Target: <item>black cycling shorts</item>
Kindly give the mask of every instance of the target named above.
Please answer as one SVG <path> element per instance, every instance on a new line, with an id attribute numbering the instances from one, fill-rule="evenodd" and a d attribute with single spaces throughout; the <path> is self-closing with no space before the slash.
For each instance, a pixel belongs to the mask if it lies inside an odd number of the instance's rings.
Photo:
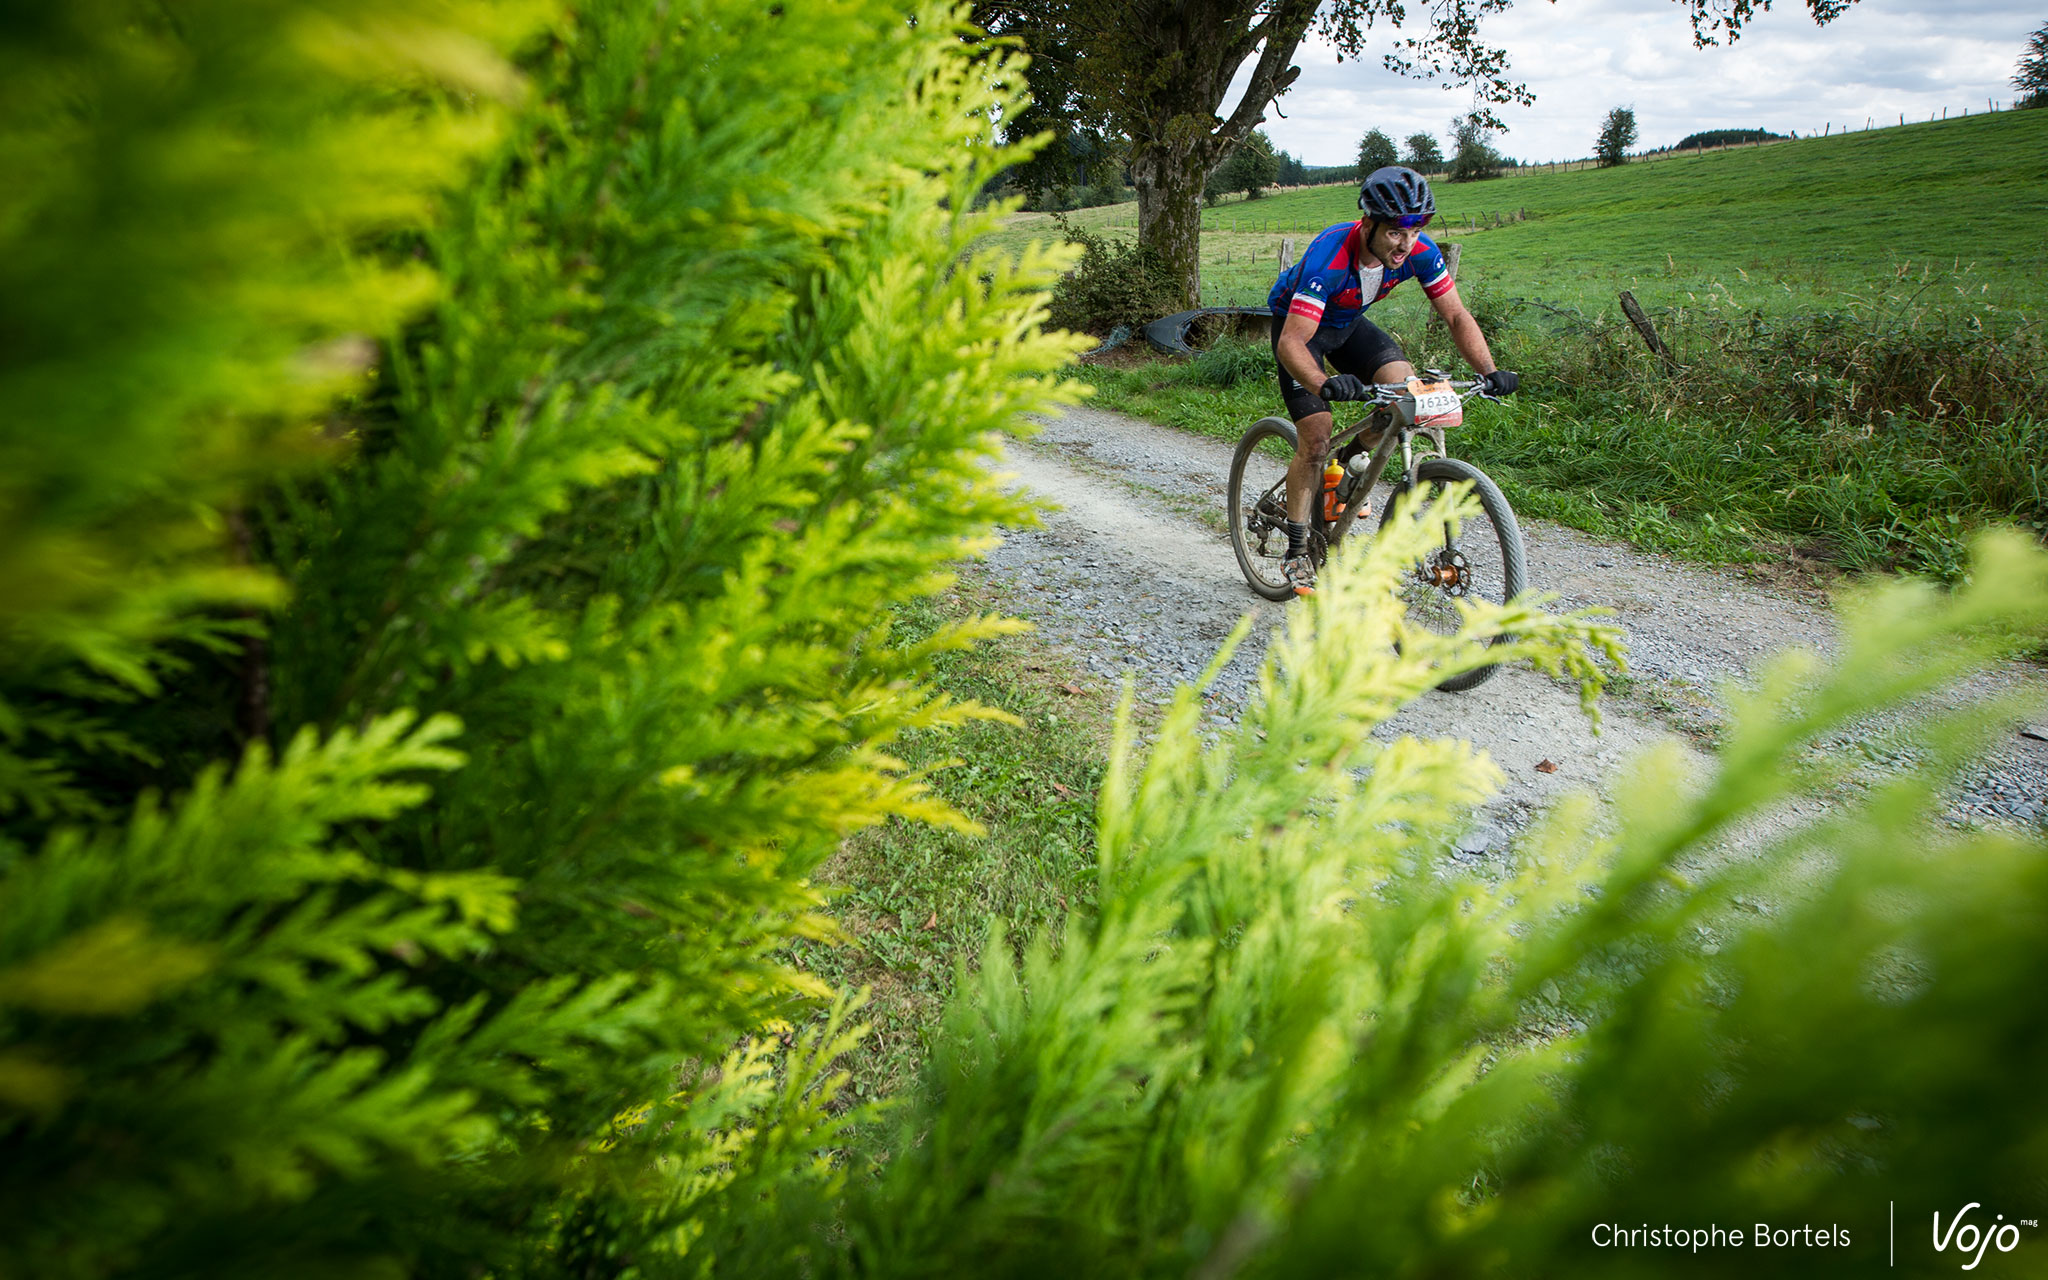
<path id="1" fill-rule="evenodd" d="M 1319 329 L 1307 345 L 1320 366 L 1324 361 L 1338 373 L 1348 373 L 1370 382 L 1379 369 L 1390 363 L 1406 361 L 1406 357 L 1392 337 L 1362 316 L 1347 329 Z M 1277 345 L 1286 318 L 1282 313 L 1273 314 L 1271 331 L 1280 391 L 1291 419 L 1297 422 L 1314 414 L 1331 412 L 1331 406 L 1318 395 L 1301 385 L 1278 360 Z"/>

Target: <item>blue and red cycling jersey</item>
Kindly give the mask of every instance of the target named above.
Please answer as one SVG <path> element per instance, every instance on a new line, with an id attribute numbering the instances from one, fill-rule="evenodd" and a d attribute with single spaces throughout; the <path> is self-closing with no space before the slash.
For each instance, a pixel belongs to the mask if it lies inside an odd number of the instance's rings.
<path id="1" fill-rule="evenodd" d="M 1442 253 L 1427 235 L 1418 235 L 1414 249 L 1395 270 L 1361 266 L 1363 243 L 1369 224 L 1361 221 L 1335 224 L 1317 235 L 1299 261 L 1281 272 L 1269 296 L 1269 306 L 1276 315 L 1304 315 L 1316 320 L 1319 328 L 1348 328 L 1366 309 L 1408 278 L 1418 279 L 1429 298 L 1437 298 L 1455 286 Z"/>

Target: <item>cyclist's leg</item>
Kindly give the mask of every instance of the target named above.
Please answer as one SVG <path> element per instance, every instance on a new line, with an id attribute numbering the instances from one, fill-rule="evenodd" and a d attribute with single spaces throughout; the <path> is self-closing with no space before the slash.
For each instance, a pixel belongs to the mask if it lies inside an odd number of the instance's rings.
<path id="1" fill-rule="evenodd" d="M 1327 449 L 1334 420 L 1332 412 L 1326 411 L 1295 419 L 1297 434 L 1296 451 L 1287 471 L 1287 516 L 1290 521 L 1304 522 L 1310 519 L 1312 501 L 1321 488 L 1322 458 Z"/>
<path id="2" fill-rule="evenodd" d="M 1300 524 L 1309 520 L 1314 496 L 1320 491 L 1320 470 L 1333 425 L 1333 415 L 1328 404 L 1293 377 L 1278 359 L 1277 345 L 1285 317 L 1274 315 L 1271 329 L 1278 383 L 1289 416 L 1297 430 L 1296 450 L 1287 474 L 1287 519 Z M 1311 340 L 1310 351 L 1320 362 L 1323 352 L 1319 342 Z"/>

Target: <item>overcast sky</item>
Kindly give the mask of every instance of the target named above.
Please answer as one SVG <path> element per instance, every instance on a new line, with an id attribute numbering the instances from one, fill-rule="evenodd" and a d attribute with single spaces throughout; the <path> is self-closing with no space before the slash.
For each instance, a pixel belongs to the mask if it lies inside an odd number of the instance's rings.
<path id="1" fill-rule="evenodd" d="M 2007 107 L 2015 96 L 2010 81 L 2028 35 L 2048 19 L 2044 0 L 1862 0 L 1826 27 L 1816 27 L 1803 0 L 1785 0 L 1752 20 L 1735 44 L 1695 50 L 1686 9 L 1671 0 L 1519 0 L 1511 11 L 1491 17 L 1485 30 L 1511 56 L 1510 75 L 1535 91 L 1535 106 L 1498 109 L 1510 130 L 1495 140 L 1503 154 L 1536 162 L 1589 156 L 1606 113 L 1617 105 L 1635 109 L 1641 148 L 1671 145 L 1693 130 L 1760 127 L 1780 133 L 1864 128 L 1865 121 L 1927 120 L 1931 114 L 1985 111 L 1987 97 Z M 1470 106 L 1470 92 L 1389 74 L 1378 59 L 1393 39 L 1383 31 L 1367 59 L 1337 63 L 1333 50 L 1311 39 L 1296 52 L 1302 75 L 1263 125 L 1276 145 L 1310 164 L 1354 164 L 1358 139 L 1376 126 L 1400 143 L 1412 132 L 1431 131 L 1443 144 L 1451 118 Z M 1225 104 L 1233 107 L 1242 91 L 1243 75 Z"/>

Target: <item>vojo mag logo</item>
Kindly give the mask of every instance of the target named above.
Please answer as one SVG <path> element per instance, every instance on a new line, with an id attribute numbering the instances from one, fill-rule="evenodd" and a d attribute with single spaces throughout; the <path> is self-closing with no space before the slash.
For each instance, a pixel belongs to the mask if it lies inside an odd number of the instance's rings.
<path id="1" fill-rule="evenodd" d="M 1953 1253 L 1968 1258 L 1961 1265 L 1962 1271 L 1974 1270 L 1983 1260 L 1987 1252 L 1995 1249 L 2001 1253 L 2010 1253 L 2020 1245 L 2022 1228 L 2038 1229 L 2038 1219 L 2007 1220 L 2001 1213 L 1985 1223 L 1980 1213 L 1973 1219 L 1972 1214 L 1982 1208 L 1981 1202 L 1970 1202 L 1944 1223 L 1943 1214 L 1936 1210 L 1933 1220 L 1933 1241 L 1936 1252 L 1943 1254 Z"/>

